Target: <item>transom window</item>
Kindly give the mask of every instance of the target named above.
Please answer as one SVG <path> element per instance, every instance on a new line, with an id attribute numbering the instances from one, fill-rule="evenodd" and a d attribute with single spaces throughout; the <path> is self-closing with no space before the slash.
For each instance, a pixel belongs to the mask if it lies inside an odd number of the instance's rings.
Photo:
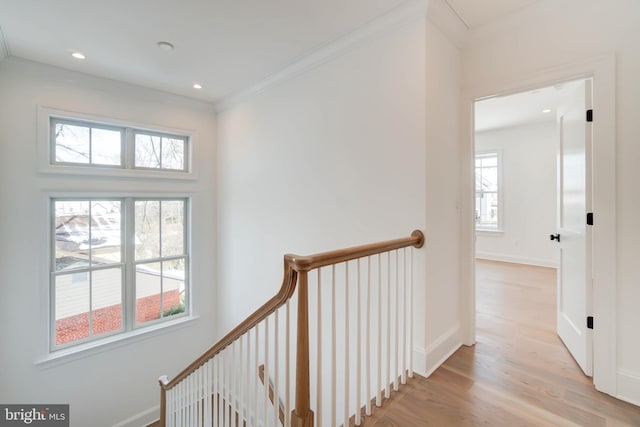
<path id="1" fill-rule="evenodd" d="M 502 214 L 501 210 L 500 183 L 500 152 L 489 152 L 476 154 L 475 161 L 475 187 L 476 191 L 475 200 L 475 217 L 476 229 L 483 230 L 499 230 L 501 227 L 501 218 Z"/>
<path id="2" fill-rule="evenodd" d="M 86 121 L 65 118 L 51 117 L 50 121 L 51 143 L 51 163 L 61 165 L 120 168 L 125 169 L 145 169 L 189 172 L 189 138 L 184 135 L 176 135 L 126 127 L 121 127 Z"/>
<path id="3" fill-rule="evenodd" d="M 52 253 L 50 286 L 51 294 L 51 346 L 53 350 L 150 325 L 186 314 L 189 300 L 188 271 L 189 260 L 187 236 L 188 225 L 187 198 L 161 198 L 149 199 L 125 197 L 121 198 L 79 199 L 51 198 L 52 221 L 51 228 Z"/>

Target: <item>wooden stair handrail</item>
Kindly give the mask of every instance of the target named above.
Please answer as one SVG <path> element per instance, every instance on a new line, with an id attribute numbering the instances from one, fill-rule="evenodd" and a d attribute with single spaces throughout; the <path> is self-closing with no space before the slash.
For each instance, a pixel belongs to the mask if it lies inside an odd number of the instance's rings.
<path id="1" fill-rule="evenodd" d="M 325 266 L 410 246 L 418 248 L 422 247 L 425 241 L 423 233 L 419 230 L 414 230 L 409 237 L 333 251 L 306 256 L 287 254 L 284 258 L 284 276 L 282 285 L 278 293 L 188 366 L 169 382 L 159 381 L 161 387 L 166 390 L 170 389 L 205 363 L 284 304 L 295 293 L 297 278 L 297 272 L 308 271 Z"/>
<path id="2" fill-rule="evenodd" d="M 359 246 L 333 251 L 307 256 L 302 256 L 290 254 L 285 255 L 285 262 L 289 264 L 293 270 L 298 272 L 309 271 L 322 267 L 343 262 L 411 246 L 418 248 L 423 246 L 425 241 L 424 234 L 419 230 L 414 230 L 409 237 L 392 240 Z"/>
<path id="3" fill-rule="evenodd" d="M 281 287 L 277 294 L 263 305 L 183 370 L 170 381 L 164 376 L 159 379 L 161 390 L 161 404 L 160 425 L 164 426 L 165 420 L 166 397 L 165 392 L 171 389 L 194 372 L 205 363 L 241 337 L 288 301 L 294 293 L 300 277 L 300 286 L 298 312 L 298 336 L 296 372 L 296 407 L 292 414 L 292 425 L 301 426 L 313 426 L 313 413 L 309 406 L 309 367 L 307 289 L 307 272 L 322 267 L 382 253 L 411 246 L 418 248 L 422 247 L 425 241 L 424 234 L 419 230 L 414 230 L 408 237 L 354 247 L 307 256 L 288 254 L 284 256 L 284 275 Z"/>
<path id="4" fill-rule="evenodd" d="M 297 272 L 292 269 L 285 260 L 285 271 L 282 285 L 277 294 L 221 339 L 171 380 L 167 382 L 159 381 L 161 388 L 168 391 L 185 378 L 194 372 L 201 366 L 246 333 L 289 300 L 295 291 L 297 279 Z"/>

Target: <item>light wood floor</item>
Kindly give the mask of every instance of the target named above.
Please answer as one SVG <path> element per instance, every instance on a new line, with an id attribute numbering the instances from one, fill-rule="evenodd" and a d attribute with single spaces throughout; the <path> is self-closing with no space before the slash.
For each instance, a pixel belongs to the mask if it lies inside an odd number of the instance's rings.
<path id="1" fill-rule="evenodd" d="M 366 421 L 365 426 L 437 426 L 441 427 L 456 426 L 640 426 L 640 408 L 617 400 L 595 390 L 590 378 L 584 376 L 555 333 L 555 269 L 485 261 L 477 261 L 477 344 L 473 347 L 462 347 L 427 379 L 419 377 L 412 380 L 393 396 Z"/>

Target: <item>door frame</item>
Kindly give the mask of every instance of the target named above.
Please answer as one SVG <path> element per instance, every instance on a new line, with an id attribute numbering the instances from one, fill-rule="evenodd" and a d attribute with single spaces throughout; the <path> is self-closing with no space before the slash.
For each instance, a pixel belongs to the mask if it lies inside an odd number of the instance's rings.
<path id="1" fill-rule="evenodd" d="M 592 314 L 594 318 L 593 343 L 593 381 L 596 389 L 611 395 L 617 396 L 617 326 L 616 318 L 617 296 L 616 265 L 616 148 L 615 113 L 615 54 L 611 53 L 532 73 L 520 73 L 509 79 L 500 78 L 462 91 L 461 101 L 460 194 L 460 227 L 461 340 L 465 345 L 473 345 L 475 341 L 475 249 L 474 194 L 474 102 L 485 98 L 522 92 L 563 82 L 591 77 L 593 84 L 593 108 L 594 112 L 591 186 L 594 223 L 592 230 L 591 263 L 593 284 L 592 289 Z"/>

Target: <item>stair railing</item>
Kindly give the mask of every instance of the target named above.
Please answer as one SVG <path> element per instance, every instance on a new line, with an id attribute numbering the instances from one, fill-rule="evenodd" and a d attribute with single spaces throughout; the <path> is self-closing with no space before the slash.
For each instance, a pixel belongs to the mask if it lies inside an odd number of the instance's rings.
<path id="1" fill-rule="evenodd" d="M 160 378 L 161 402 L 159 425 L 172 427 L 211 426 L 301 427 L 349 425 L 352 421 L 358 426 L 361 422 L 361 411 L 370 416 L 372 400 L 380 407 L 383 392 L 386 397 L 413 373 L 412 361 L 413 335 L 413 251 L 408 257 L 406 249 L 411 247 L 420 248 L 424 243 L 424 234 L 417 229 L 408 237 L 307 256 L 284 255 L 284 280 L 278 293 L 171 380 L 164 376 Z M 316 303 L 313 307 L 314 329 L 310 329 L 309 290 L 309 275 L 310 271 L 317 271 L 312 280 L 317 292 Z M 336 271 L 344 277 L 344 299 L 338 303 L 336 297 Z M 314 334 L 314 352 L 312 360 L 316 374 L 312 379 L 310 357 L 310 332 Z M 330 365 L 330 388 L 323 386 L 323 365 Z M 339 400 L 336 388 L 337 377 L 343 378 L 344 392 Z M 337 328 L 336 308 L 340 304 L 344 329 Z M 325 346 L 331 347 L 331 362 L 322 361 Z M 331 299 L 326 305 L 322 290 L 331 287 Z M 295 372 L 291 367 L 291 343 L 295 346 Z M 297 305 L 297 318 L 291 323 L 291 305 Z M 361 296 L 361 275 L 365 276 L 365 298 Z M 364 379 L 360 365 L 363 350 L 365 354 Z M 351 379 L 350 366 L 357 364 L 355 379 Z M 371 375 L 377 378 L 375 393 L 371 389 Z M 342 406 L 344 421 L 336 413 L 338 404 Z M 339 347 L 343 358 L 342 366 L 336 360 Z M 290 343 L 291 329 L 295 329 L 296 342 Z M 329 408 L 323 406 L 326 395 L 331 396 Z M 323 334 L 324 323 L 331 328 L 331 334 Z M 337 331 L 342 333 L 342 348 L 337 342 Z M 292 382 L 296 390 L 293 402 L 290 394 Z M 313 390 L 316 413 L 310 408 Z M 350 330 L 356 337 L 356 343 L 350 338 Z M 371 310 L 372 302 L 377 303 L 377 310 Z M 354 348 L 357 357 L 349 357 Z M 370 334 L 371 324 L 377 332 Z M 331 274 L 321 275 L 327 268 Z M 297 301 L 292 298 L 297 290 Z"/>

